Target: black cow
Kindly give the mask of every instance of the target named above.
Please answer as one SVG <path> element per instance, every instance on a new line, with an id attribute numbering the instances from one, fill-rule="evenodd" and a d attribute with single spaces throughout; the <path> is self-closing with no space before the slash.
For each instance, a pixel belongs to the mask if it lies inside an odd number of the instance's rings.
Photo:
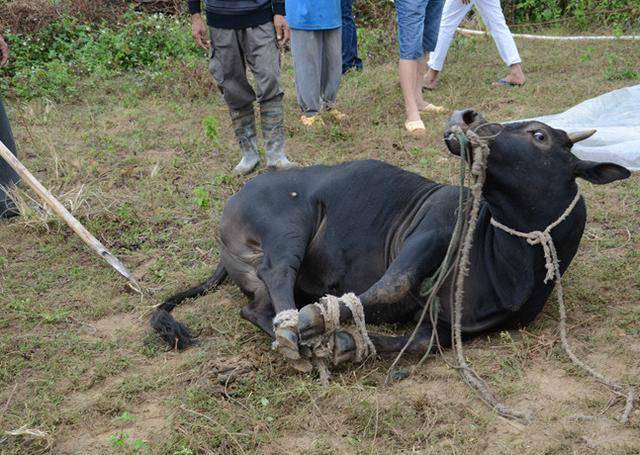
<path id="1" fill-rule="evenodd" d="M 299 358 L 298 341 L 324 332 L 324 322 L 316 306 L 304 306 L 327 294 L 357 293 L 362 302 L 367 323 L 406 323 L 415 320 L 425 301 L 419 294 L 420 284 L 438 269 L 452 235 L 458 207 L 459 187 L 435 183 L 419 175 L 379 161 L 370 160 L 350 162 L 334 166 L 315 166 L 255 176 L 229 200 L 223 211 L 220 230 L 220 264 L 212 277 L 202 284 L 168 299 L 153 313 L 152 324 L 171 345 L 182 349 L 193 341 L 188 331 L 168 314 L 183 299 L 200 295 L 222 283 L 227 274 L 251 300 L 242 309 L 240 314 L 277 340 L 279 352 L 292 359 Z M 571 153 L 572 144 L 594 133 L 571 135 L 538 122 L 526 122 L 503 125 L 489 124 L 474 110 L 455 113 L 450 122 L 496 137 L 491 139 L 484 192 L 471 255 L 470 272 L 465 285 L 462 330 L 467 337 L 491 330 L 505 330 L 530 323 L 540 312 L 554 284 L 544 284 L 545 260 L 542 249 L 492 226 L 491 218 L 522 232 L 541 230 L 559 218 L 577 194 L 576 176 L 600 185 L 631 176 L 628 170 L 616 164 L 582 161 Z M 563 273 L 577 251 L 586 221 L 586 206 L 581 199 L 565 221 L 551 231 Z M 448 281 L 440 292 L 442 306 L 436 327 L 425 321 L 408 350 L 418 353 L 424 352 L 434 328 L 443 342 L 449 340 L 451 318 L 449 305 L 452 283 Z M 407 342 L 407 337 L 369 334 L 378 352 L 397 352 Z M 273 327 L 273 317 L 281 311 L 300 308 L 298 331 Z M 349 359 L 354 347 L 351 337 L 343 333 L 337 339 L 336 358 Z M 445 142 L 452 153 L 460 155 L 458 142 L 445 132 Z M 342 323 L 351 319 L 351 311 L 341 305 L 340 314 Z"/>

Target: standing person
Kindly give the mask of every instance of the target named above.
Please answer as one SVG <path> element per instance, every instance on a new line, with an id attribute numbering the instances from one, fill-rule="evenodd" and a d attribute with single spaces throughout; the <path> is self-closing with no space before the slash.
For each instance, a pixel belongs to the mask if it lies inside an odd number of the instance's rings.
<path id="1" fill-rule="evenodd" d="M 14 203 L 5 192 L 5 189 L 18 184 L 20 180 L 16 173 L 5 161 L 0 158 L 0 218 L 8 218 L 19 214 L 17 209 Z M 13 137 L 9 121 L 4 108 L 2 99 L 0 96 L 0 140 L 16 157 L 16 146 Z M 9 59 L 9 47 L 1 34 L 0 36 L 0 66 L 6 65 Z"/>
<path id="2" fill-rule="evenodd" d="M 510 86 L 522 86 L 527 81 L 522 69 L 520 56 L 513 38 L 505 20 L 499 0 L 447 0 L 444 7 L 436 49 L 430 54 L 429 69 L 424 78 L 424 88 L 433 89 L 437 86 L 438 75 L 442 70 L 447 53 L 457 27 L 474 4 L 492 36 L 501 58 L 510 70 L 506 77 L 497 81 L 498 84 Z"/>
<path id="3" fill-rule="evenodd" d="M 352 9 L 353 0 L 341 0 L 342 28 L 342 74 L 345 74 L 349 69 L 354 68 L 360 72 L 363 68 L 363 62 L 358 56 L 358 50 L 357 31 L 353 14 Z"/>
<path id="4" fill-rule="evenodd" d="M 329 111 L 336 119 L 341 120 L 346 116 L 335 108 L 337 94 L 342 72 L 342 45 L 341 26 L 342 22 L 340 0 L 287 0 L 287 17 L 291 30 L 291 47 L 298 104 L 302 111 L 301 122 L 308 127 L 322 119 L 319 115 L 322 111 Z"/>
<path id="5" fill-rule="evenodd" d="M 283 91 L 280 81 L 280 59 L 279 46 L 283 46 L 289 39 L 290 33 L 285 16 L 285 0 L 205 0 L 206 15 L 209 28 L 208 32 L 201 17 L 201 0 L 187 0 L 192 22 L 192 34 L 199 47 L 211 50 L 209 69 L 222 92 L 229 109 L 235 135 L 239 144 L 243 157 L 234 170 L 235 175 L 243 175 L 252 171 L 259 162 L 253 101 L 259 102 L 262 132 L 265 143 L 268 168 L 278 170 L 286 169 L 297 165 L 288 160 L 284 152 L 283 105 Z M 255 78 L 255 92 L 247 79 L 246 69 L 248 65 Z"/>
<path id="6" fill-rule="evenodd" d="M 435 49 L 444 0 L 396 0 L 395 5 L 397 13 L 399 47 L 400 51 L 399 72 L 400 83 L 404 99 L 406 114 L 405 129 L 410 132 L 422 132 L 426 129 L 420 117 L 420 112 L 445 112 L 444 108 L 427 102 L 423 99 L 422 90 L 422 84 L 426 63 L 426 53 Z"/>

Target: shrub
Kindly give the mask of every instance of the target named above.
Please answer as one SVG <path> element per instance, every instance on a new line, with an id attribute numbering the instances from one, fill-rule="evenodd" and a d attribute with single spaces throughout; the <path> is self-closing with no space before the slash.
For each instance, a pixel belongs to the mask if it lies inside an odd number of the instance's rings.
<path id="1" fill-rule="evenodd" d="M 119 23 L 85 24 L 72 17 L 67 16 L 46 26 L 36 36 L 9 32 L 4 35 L 11 47 L 11 59 L 8 67 L 0 69 L 0 89 L 6 90 L 8 84 L 16 95 L 25 98 L 40 96 L 58 97 L 73 92 L 79 77 L 90 75 L 96 77 L 111 76 L 125 71 L 143 68 L 153 70 L 165 69 L 172 59 L 201 55 L 192 41 L 187 23 L 180 18 L 158 14 L 147 14 L 130 11 L 123 15 Z"/>

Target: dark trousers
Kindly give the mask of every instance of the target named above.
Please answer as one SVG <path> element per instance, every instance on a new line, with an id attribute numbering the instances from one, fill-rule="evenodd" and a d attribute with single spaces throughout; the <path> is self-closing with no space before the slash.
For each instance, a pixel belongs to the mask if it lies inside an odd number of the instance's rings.
<path id="1" fill-rule="evenodd" d="M 363 66 L 362 60 L 358 56 L 357 45 L 357 36 L 354 18 L 352 11 L 352 6 L 353 0 L 341 0 L 342 20 L 342 73 L 344 73 L 351 68 L 355 68 L 361 70 Z"/>
<path id="2" fill-rule="evenodd" d="M 4 189 L 13 185 L 17 185 L 20 179 L 13 169 L 0 157 L 0 218 L 12 216 L 17 214 L 15 206 L 5 193 Z M 0 141 L 16 156 L 16 148 L 8 118 L 3 105 L 2 98 L 0 98 Z"/>

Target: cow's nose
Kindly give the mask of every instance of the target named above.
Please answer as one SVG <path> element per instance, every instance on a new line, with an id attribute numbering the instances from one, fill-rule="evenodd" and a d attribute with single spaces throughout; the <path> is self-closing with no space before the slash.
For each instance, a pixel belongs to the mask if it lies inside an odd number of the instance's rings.
<path id="1" fill-rule="evenodd" d="M 454 112 L 450 118 L 448 125 L 450 127 L 456 125 L 461 127 L 465 131 L 468 127 L 479 119 L 479 113 L 474 109 L 465 109 L 463 110 L 454 111 Z"/>

